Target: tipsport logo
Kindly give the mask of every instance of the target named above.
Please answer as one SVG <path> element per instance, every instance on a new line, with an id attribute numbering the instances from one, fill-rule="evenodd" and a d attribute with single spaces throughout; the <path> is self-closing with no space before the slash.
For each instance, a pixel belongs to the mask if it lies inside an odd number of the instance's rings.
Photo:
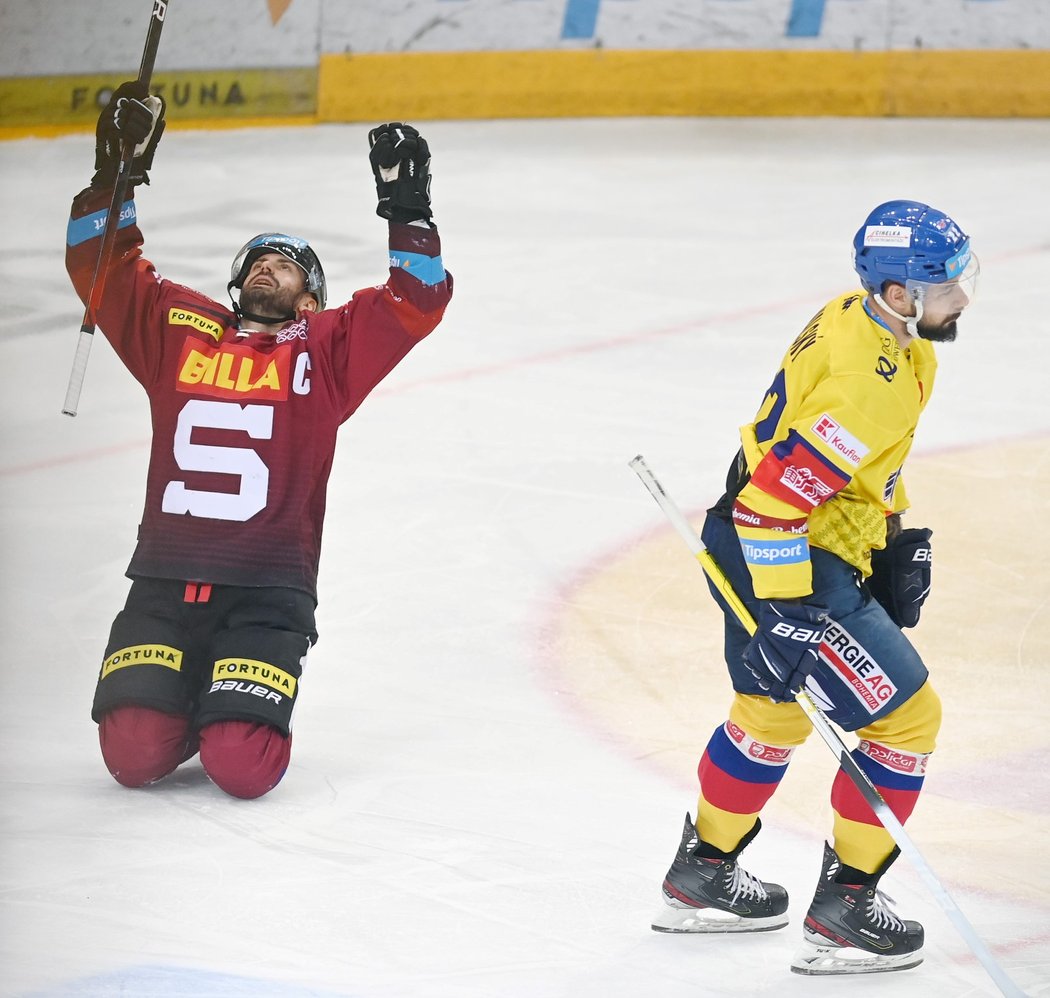
<path id="1" fill-rule="evenodd" d="M 247 249 L 253 249 L 262 246 L 269 248 L 275 243 L 289 246 L 296 250 L 300 251 L 308 246 L 308 242 L 304 239 L 294 236 L 285 234 L 269 233 L 251 241 L 248 245 Z"/>
<path id="2" fill-rule="evenodd" d="M 963 274 L 970 262 L 972 255 L 969 240 L 967 240 L 957 254 L 949 258 L 945 264 L 945 270 L 946 278 L 950 280 L 957 278 Z"/>
<path id="3" fill-rule="evenodd" d="M 809 542 L 805 538 L 765 541 L 754 541 L 741 538 L 740 544 L 745 560 L 750 565 L 772 565 L 797 564 L 809 561 Z"/>

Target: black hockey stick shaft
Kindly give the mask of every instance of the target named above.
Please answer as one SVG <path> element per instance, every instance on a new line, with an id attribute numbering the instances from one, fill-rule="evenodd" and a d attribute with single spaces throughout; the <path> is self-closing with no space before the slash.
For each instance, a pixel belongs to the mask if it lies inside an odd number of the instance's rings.
<path id="1" fill-rule="evenodd" d="M 105 220 L 99 253 L 81 327 L 62 412 L 70 416 L 76 415 L 96 325 L 96 318 L 104 293 L 107 273 L 112 254 L 121 213 L 128 186 L 131 166 L 134 156 L 134 143 L 123 142 L 121 158 L 110 204 Z M 149 89 L 163 26 L 169 4 L 168 0 L 152 0 L 153 6 L 137 80 Z"/>
<path id="2" fill-rule="evenodd" d="M 829 720 L 803 687 L 795 695 L 795 699 L 837 759 L 841 767 L 929 888 L 935 899 L 1001 992 L 1007 998 L 1024 998 L 1024 994 L 1000 966 L 934 872 L 878 790 L 850 753 Z M 749 634 L 754 634 L 757 628 L 755 620 L 691 524 L 666 492 L 641 455 L 637 455 L 629 464 L 685 541 L 707 575 Z"/>

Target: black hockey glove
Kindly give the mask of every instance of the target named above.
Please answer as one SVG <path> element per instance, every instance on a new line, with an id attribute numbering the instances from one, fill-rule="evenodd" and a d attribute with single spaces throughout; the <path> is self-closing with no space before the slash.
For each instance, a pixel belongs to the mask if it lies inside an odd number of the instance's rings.
<path id="1" fill-rule="evenodd" d="M 377 126 L 369 131 L 370 161 L 376 182 L 378 197 L 377 214 L 382 218 L 401 223 L 430 219 L 432 215 L 430 204 L 430 155 L 427 142 L 413 126 L 397 122 Z"/>
<path id="2" fill-rule="evenodd" d="M 148 94 L 144 85 L 136 80 L 120 84 L 99 116 L 96 131 L 96 147 L 95 172 L 91 184 L 92 188 L 112 186 L 118 175 L 123 141 L 134 144 L 135 150 L 129 173 L 129 184 L 133 187 L 141 183 L 149 184 L 148 170 L 152 167 L 154 154 L 165 127 L 165 103 L 163 98 Z"/>
<path id="3" fill-rule="evenodd" d="M 927 528 L 909 528 L 901 531 L 887 541 L 886 548 L 872 551 L 872 574 L 867 581 L 870 592 L 900 628 L 913 627 L 918 623 L 922 606 L 930 592 L 932 565 L 931 529 Z"/>
<path id="4" fill-rule="evenodd" d="M 744 652 L 744 663 L 756 679 L 760 688 L 775 702 L 790 702 L 818 663 L 818 652 L 827 624 L 827 613 L 825 608 L 809 604 L 771 601 L 763 605 L 758 618 L 758 628 Z"/>

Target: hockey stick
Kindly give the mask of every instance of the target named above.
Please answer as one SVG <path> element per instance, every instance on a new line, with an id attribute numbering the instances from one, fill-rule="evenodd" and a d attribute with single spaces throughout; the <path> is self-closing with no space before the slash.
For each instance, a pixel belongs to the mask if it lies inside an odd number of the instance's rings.
<path id="1" fill-rule="evenodd" d="M 938 903 L 1001 992 L 1007 998 L 1024 998 L 1024 993 L 1016 986 L 997 962 L 924 858 L 898 819 L 875 786 L 853 758 L 831 723 L 803 687 L 795 695 L 795 699 L 878 818 L 924 881 Z M 638 454 L 629 464 L 682 537 L 715 587 L 722 595 L 748 633 L 754 634 L 757 628 L 756 622 L 694 529 L 651 471 L 642 456 Z"/>
<path id="2" fill-rule="evenodd" d="M 96 325 L 96 318 L 103 296 L 107 273 L 128 185 L 131 165 L 134 155 L 134 144 L 125 142 L 122 147 L 121 158 L 112 197 L 104 225 L 100 249 L 80 331 L 62 412 L 66 415 L 76 416 Z M 137 80 L 149 89 L 162 29 L 170 0 L 153 0 L 153 7 Z"/>

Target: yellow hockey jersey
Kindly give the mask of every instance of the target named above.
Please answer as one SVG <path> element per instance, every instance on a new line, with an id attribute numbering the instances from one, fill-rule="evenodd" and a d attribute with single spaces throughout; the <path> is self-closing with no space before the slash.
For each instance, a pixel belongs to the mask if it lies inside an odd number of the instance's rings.
<path id="1" fill-rule="evenodd" d="M 790 599 L 813 592 L 809 545 L 830 551 L 869 576 L 871 549 L 885 547 L 887 515 L 908 507 L 900 475 L 921 413 L 930 397 L 937 366 L 933 343 L 917 338 L 902 350 L 892 332 L 871 310 L 865 292 L 855 291 L 830 301 L 809 323 L 790 346 L 753 422 L 741 428 L 743 452 L 750 478 L 736 497 L 732 514 L 757 597 Z"/>

